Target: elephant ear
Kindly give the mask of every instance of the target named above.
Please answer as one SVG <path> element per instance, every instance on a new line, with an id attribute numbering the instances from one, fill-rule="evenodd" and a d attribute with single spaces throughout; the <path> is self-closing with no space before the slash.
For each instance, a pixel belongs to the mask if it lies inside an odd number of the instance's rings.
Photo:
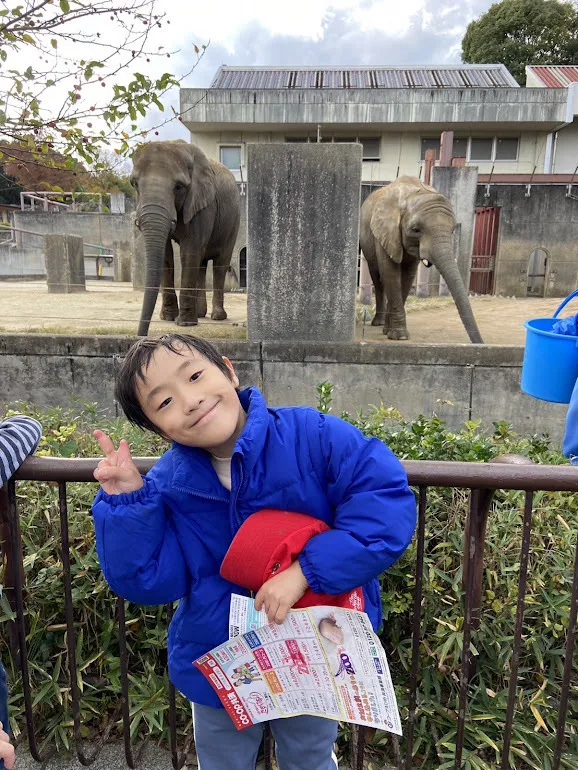
<path id="1" fill-rule="evenodd" d="M 398 264 L 401 263 L 403 256 L 403 250 L 401 228 L 401 214 L 398 196 L 385 195 L 377 202 L 370 221 L 370 228 L 373 235 L 393 261 Z"/>
<path id="2" fill-rule="evenodd" d="M 210 204 L 215 199 L 215 175 L 209 160 L 200 149 L 192 145 L 187 145 L 188 169 L 190 177 L 190 185 L 183 206 L 183 220 L 185 224 L 189 223 L 195 215 Z"/>

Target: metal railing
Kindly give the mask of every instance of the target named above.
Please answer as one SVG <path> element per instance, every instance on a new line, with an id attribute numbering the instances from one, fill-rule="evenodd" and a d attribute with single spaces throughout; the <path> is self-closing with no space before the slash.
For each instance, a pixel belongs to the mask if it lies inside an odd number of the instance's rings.
<path id="1" fill-rule="evenodd" d="M 417 552 L 414 590 L 408 718 L 404 726 L 407 751 L 402 757 L 397 737 L 391 736 L 399 770 L 411 770 L 413 741 L 418 703 L 420 645 L 422 641 L 422 614 L 426 521 L 429 488 L 456 488 L 469 490 L 469 512 L 465 528 L 463 566 L 464 614 L 454 768 L 461 770 L 468 710 L 468 686 L 473 666 L 471 654 L 472 634 L 479 628 L 483 578 L 485 530 L 495 490 L 516 490 L 525 492 L 522 539 L 519 563 L 519 580 L 507 703 L 500 770 L 514 770 L 509 761 L 515 714 L 533 514 L 533 493 L 543 491 L 578 492 L 578 468 L 533 465 L 523 458 L 506 456 L 489 463 L 410 461 L 404 463 L 410 484 L 418 490 Z M 87 754 L 81 735 L 80 696 L 77 679 L 76 632 L 74 625 L 68 525 L 67 483 L 92 481 L 97 459 L 35 458 L 27 459 L 14 479 L 58 483 L 58 488 L 66 625 L 66 638 L 76 754 L 83 765 L 90 765 L 98 755 L 120 715 L 122 720 L 126 761 L 128 768 L 135 768 L 137 759 L 130 739 L 129 674 L 124 600 L 117 600 L 120 661 L 121 699 L 91 754 Z M 27 650 L 25 615 L 25 585 L 21 534 L 15 484 L 13 479 L 0 492 L 0 525 L 6 564 L 6 585 L 15 617 L 9 633 L 11 652 L 22 675 L 25 715 L 29 747 L 33 758 L 40 763 L 46 758 L 40 755 L 35 729 Z M 578 611 L 578 543 L 573 565 L 573 578 L 559 699 L 555 741 L 550 764 L 551 770 L 559 770 L 570 728 L 567 724 Z M 190 741 L 180 753 L 177 744 L 176 695 L 174 687 L 169 685 L 169 725 L 173 768 L 179 770 L 183 766 Z M 351 743 L 352 769 L 363 770 L 365 747 L 375 731 L 365 728 L 353 729 Z M 141 458 L 136 461 L 140 471 L 145 473 L 156 462 L 156 458 Z M 271 735 L 266 731 L 265 747 L 267 767 L 271 768 Z"/>
<path id="2" fill-rule="evenodd" d="M 35 212 L 37 202 L 43 211 L 60 210 L 76 212 L 83 210 L 83 198 L 85 207 L 88 203 L 87 199 L 96 199 L 96 209 L 99 213 L 103 213 L 103 193 L 78 192 L 32 191 L 24 191 L 20 193 L 20 203 L 22 211 L 30 210 Z M 89 206 L 87 210 L 94 211 L 94 206 Z M 71 201 L 68 203 L 63 202 L 65 199 Z"/>

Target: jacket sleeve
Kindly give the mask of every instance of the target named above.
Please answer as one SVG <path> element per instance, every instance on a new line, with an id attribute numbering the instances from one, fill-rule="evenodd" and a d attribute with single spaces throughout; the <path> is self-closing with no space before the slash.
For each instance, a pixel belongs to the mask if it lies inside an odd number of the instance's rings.
<path id="1" fill-rule="evenodd" d="M 571 464 L 578 466 L 578 380 L 574 387 L 569 406 L 566 419 L 564 440 L 563 441 L 563 452 L 565 456 L 569 457 Z"/>
<path id="2" fill-rule="evenodd" d="M 130 494 L 109 495 L 100 489 L 93 505 L 93 513 L 98 557 L 106 580 L 114 592 L 132 602 L 145 605 L 152 605 L 170 603 L 183 597 L 187 590 L 189 575 L 179 543 L 156 480 L 159 475 L 158 464 L 165 465 L 163 457 L 144 479 L 145 483 L 141 489 Z"/>
<path id="3" fill-rule="evenodd" d="M 416 502 L 414 494 L 409 487 L 406 474 L 400 462 L 386 445 L 374 438 L 368 439 L 355 427 L 335 417 L 319 413 L 318 425 L 312 424 L 310 430 L 311 442 L 315 431 L 319 434 L 321 467 L 324 471 L 328 499 L 335 511 L 333 529 L 311 538 L 298 559 L 311 589 L 317 593 L 339 594 L 364 585 L 387 569 L 403 555 L 411 540 L 416 526 Z"/>
<path id="4" fill-rule="evenodd" d="M 13 475 L 27 457 L 33 454 L 37 447 L 42 435 L 42 427 L 38 421 L 30 417 L 22 415 L 15 415 L 0 422 L 0 488 Z"/>

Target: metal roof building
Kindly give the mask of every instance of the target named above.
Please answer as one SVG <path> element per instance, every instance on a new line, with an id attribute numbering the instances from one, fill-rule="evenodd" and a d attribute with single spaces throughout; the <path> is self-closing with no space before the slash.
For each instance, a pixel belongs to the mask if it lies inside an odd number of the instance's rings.
<path id="1" fill-rule="evenodd" d="M 529 68 L 534 81 L 521 88 L 503 64 L 463 64 L 452 66 L 220 66 L 208 88 L 180 89 L 180 111 L 183 123 L 190 131 L 191 141 L 229 167 L 240 180 L 246 181 L 245 165 L 247 144 L 274 142 L 360 142 L 363 146 L 363 181 L 388 181 L 403 173 L 419 175 L 427 149 L 439 151 L 440 133 L 450 128 L 454 133 L 454 151 L 484 174 L 572 173 L 578 164 L 578 86 L 562 87 L 561 78 L 573 79 L 577 67 Z M 546 87 L 533 71 L 555 75 L 560 87 Z"/>
<path id="2" fill-rule="evenodd" d="M 333 67 L 219 67 L 210 89 L 259 89 L 332 89 L 465 88 L 515 88 L 519 85 L 503 64 L 479 65 L 462 64 L 457 66 L 403 66 Z"/>
<path id="3" fill-rule="evenodd" d="M 526 67 L 526 87 L 533 87 L 562 88 L 567 88 L 574 83 L 578 83 L 578 65 L 530 65 Z"/>

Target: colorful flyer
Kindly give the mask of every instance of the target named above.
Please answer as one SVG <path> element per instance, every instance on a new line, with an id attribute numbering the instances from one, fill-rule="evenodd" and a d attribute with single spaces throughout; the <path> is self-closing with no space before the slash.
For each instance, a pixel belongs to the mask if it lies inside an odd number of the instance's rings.
<path id="1" fill-rule="evenodd" d="M 266 616 L 255 611 L 253 598 L 234 595 L 231 602 L 230 621 L 230 639 L 193 663 L 206 676 L 239 730 L 260 722 L 301 715 L 312 715 L 379 728 L 401 736 L 401 725 L 396 699 L 385 652 L 365 613 L 337 607 L 318 606 L 290 612 L 282 625 L 268 624 Z"/>

